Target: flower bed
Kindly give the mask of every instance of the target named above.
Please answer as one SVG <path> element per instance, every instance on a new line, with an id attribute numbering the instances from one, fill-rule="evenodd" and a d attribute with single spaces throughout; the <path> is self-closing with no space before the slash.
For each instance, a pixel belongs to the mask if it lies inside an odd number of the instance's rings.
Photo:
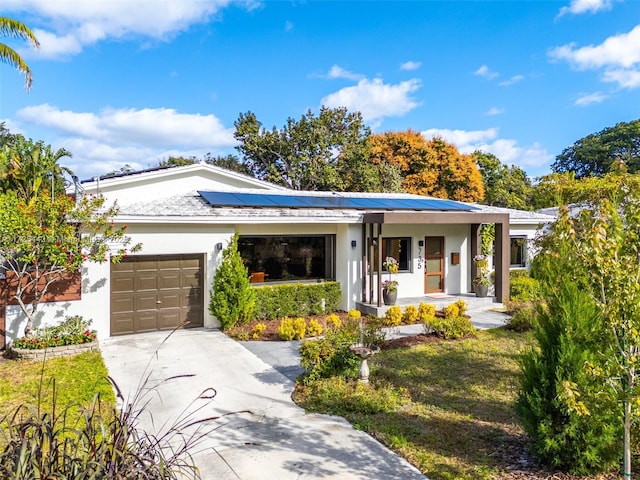
<path id="1" fill-rule="evenodd" d="M 81 316 L 76 316 L 68 318 L 58 326 L 41 328 L 34 331 L 32 335 L 27 336 L 14 340 L 9 351 L 9 357 L 27 360 L 40 360 L 48 358 L 72 355 L 86 351 L 98 349 L 97 332 L 88 328 L 91 322 L 83 320 Z"/>
<path id="2" fill-rule="evenodd" d="M 86 343 L 74 344 L 36 349 L 29 349 L 19 348 L 12 346 L 9 350 L 8 354 L 10 358 L 19 360 L 36 361 L 53 358 L 64 357 L 95 350 L 99 350 L 99 342 L 96 340 Z"/>

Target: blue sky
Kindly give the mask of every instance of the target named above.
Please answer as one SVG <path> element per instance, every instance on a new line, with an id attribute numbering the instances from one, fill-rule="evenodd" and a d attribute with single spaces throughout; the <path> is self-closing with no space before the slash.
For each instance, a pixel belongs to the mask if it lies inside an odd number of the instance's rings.
<path id="1" fill-rule="evenodd" d="M 503 163 L 518 165 L 534 178 L 547 173 L 556 155 L 584 136 L 620 122 L 640 119 L 640 0 L 491 1 L 367 1 L 95 0 L 3 0 L 1 14 L 23 21 L 34 30 L 42 45 L 36 52 L 20 41 L 2 38 L 21 53 L 34 72 L 32 91 L 25 92 L 23 75 L 6 64 L 0 64 L 0 118 L 11 131 L 72 151 L 73 157 L 62 162 L 83 179 L 123 167 L 147 168 L 172 155 L 234 154 L 233 123 L 241 112 L 253 111 L 266 128 L 283 127 L 288 117 L 298 118 L 309 109 L 317 113 L 321 105 L 359 110 L 375 133 L 411 129 L 452 141 L 463 153 L 480 149 L 497 155 Z"/>

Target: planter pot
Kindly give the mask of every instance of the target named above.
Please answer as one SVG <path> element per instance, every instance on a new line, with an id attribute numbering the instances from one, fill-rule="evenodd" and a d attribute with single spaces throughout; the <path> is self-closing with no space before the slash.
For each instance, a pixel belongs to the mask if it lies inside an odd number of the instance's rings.
<path id="1" fill-rule="evenodd" d="M 384 305 L 395 305 L 397 298 L 397 290 L 391 291 L 387 291 L 387 289 L 383 289 L 382 293 Z"/>
<path id="2" fill-rule="evenodd" d="M 488 293 L 488 290 L 489 286 L 487 285 L 474 285 L 474 291 L 477 297 L 486 297 Z"/>

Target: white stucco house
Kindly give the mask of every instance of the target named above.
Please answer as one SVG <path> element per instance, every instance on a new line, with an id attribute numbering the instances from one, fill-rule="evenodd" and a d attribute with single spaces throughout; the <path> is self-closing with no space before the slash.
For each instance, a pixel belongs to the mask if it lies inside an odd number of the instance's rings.
<path id="1" fill-rule="evenodd" d="M 101 337 L 173 328 L 187 319 L 195 327 L 217 327 L 219 322 L 208 312 L 210 290 L 223 249 L 235 233 L 239 233 L 239 248 L 256 286 L 287 282 L 339 281 L 343 293 L 341 308 L 346 310 L 362 304 L 377 304 L 380 298 L 383 257 L 393 256 L 400 262 L 398 297 L 416 297 L 439 293 L 454 294 L 471 292 L 475 269 L 472 259 L 479 250 L 479 230 L 482 223 L 496 223 L 494 267 L 496 271 L 495 297 L 500 302 L 508 296 L 508 268 L 527 266 L 526 239 L 532 239 L 540 225 L 554 219 L 546 215 L 402 194 L 372 194 L 293 191 L 204 163 L 181 167 L 161 168 L 82 182 L 78 194 L 103 194 L 109 203 L 117 202 L 121 212 L 115 221 L 128 227 L 127 231 L 134 243 L 142 242 L 142 250 L 118 263 L 85 263 L 77 292 L 40 305 L 40 324 L 55 323 L 70 315 L 81 315 L 92 320 Z M 0 316 L 0 327 L 7 341 L 22 335 L 25 322 L 17 305 L 8 304 Z"/>

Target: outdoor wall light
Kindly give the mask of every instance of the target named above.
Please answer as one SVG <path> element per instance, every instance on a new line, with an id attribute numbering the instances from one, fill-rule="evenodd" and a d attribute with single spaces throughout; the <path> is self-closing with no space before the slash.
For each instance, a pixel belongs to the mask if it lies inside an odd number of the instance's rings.
<path id="1" fill-rule="evenodd" d="M 352 240 L 351 243 L 351 247 L 354 248 L 355 248 L 357 244 L 356 240 Z"/>
<path id="2" fill-rule="evenodd" d="M 215 247 L 218 252 L 222 250 L 223 249 L 223 245 L 220 241 L 219 243 L 217 243 Z"/>
<path id="3" fill-rule="evenodd" d="M 425 246 L 424 245 L 424 240 L 419 240 L 418 245 L 421 247 Z"/>

